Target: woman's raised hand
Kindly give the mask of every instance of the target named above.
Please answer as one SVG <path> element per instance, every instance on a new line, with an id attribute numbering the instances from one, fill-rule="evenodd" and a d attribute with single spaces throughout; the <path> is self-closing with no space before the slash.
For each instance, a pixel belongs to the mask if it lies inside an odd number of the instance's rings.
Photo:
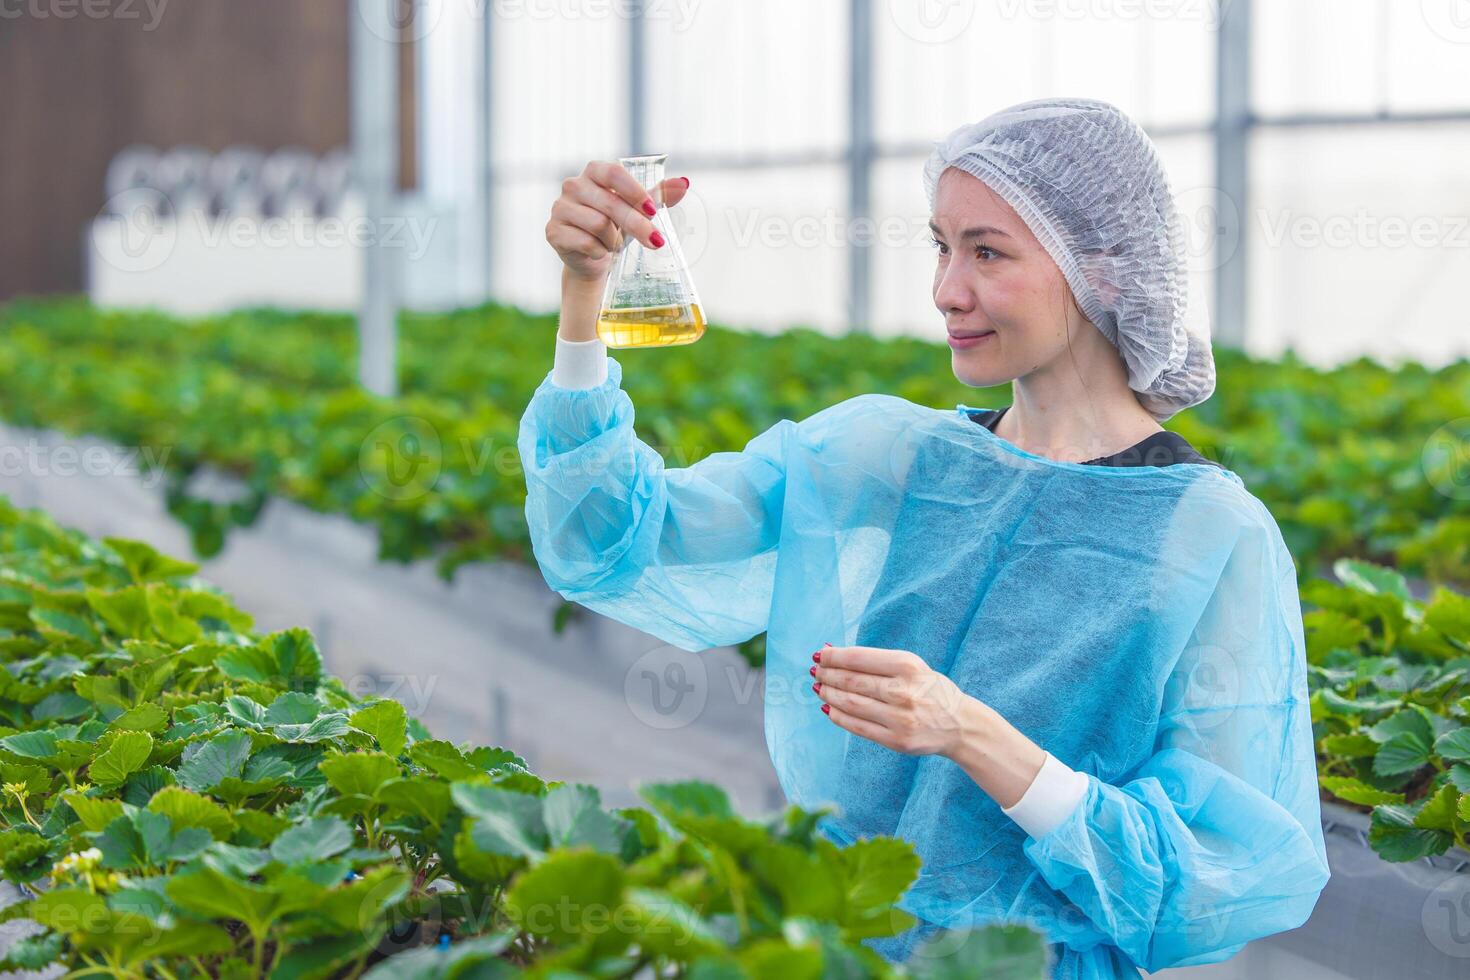
<path id="1" fill-rule="evenodd" d="M 602 281 L 611 267 L 612 255 L 622 247 L 624 234 L 631 235 L 649 247 L 658 248 L 665 243 L 651 220 L 656 211 L 650 195 L 627 170 L 616 161 L 593 160 L 587 164 L 581 174 L 563 181 L 561 194 L 552 205 L 550 218 L 546 226 L 546 238 L 559 255 L 571 276 L 585 281 Z M 678 204 L 690 184 L 686 177 L 668 178 L 661 184 L 665 206 Z"/>

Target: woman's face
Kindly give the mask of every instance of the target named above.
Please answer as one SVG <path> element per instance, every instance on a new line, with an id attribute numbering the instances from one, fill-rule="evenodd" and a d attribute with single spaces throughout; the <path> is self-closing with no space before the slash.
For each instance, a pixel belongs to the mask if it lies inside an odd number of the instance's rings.
<path id="1" fill-rule="evenodd" d="M 951 166 L 939 178 L 931 223 L 937 259 L 932 299 L 946 320 L 954 373 L 963 383 L 977 387 L 1001 384 L 1030 373 L 1061 355 L 1083 326 L 1092 329 L 1075 305 L 1061 271 L 1013 208 L 979 179 Z M 964 338 L 986 335 L 977 341 Z"/>

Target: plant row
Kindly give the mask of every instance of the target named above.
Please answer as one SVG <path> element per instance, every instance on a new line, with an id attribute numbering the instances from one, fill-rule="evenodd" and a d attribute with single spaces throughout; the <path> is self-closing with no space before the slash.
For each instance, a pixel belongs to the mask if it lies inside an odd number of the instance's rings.
<path id="1" fill-rule="evenodd" d="M 905 932 L 915 921 L 896 904 L 919 871 L 914 849 L 896 838 L 871 838 L 840 849 L 821 833 L 822 812 L 795 808 L 762 820 L 740 817 L 720 788 L 695 781 L 644 786 L 645 807 L 604 808 L 594 787 L 541 779 L 510 749 L 439 741 L 395 700 L 354 696 L 330 673 L 306 630 L 255 633 L 250 618 L 196 575 L 196 567 L 130 540 L 88 538 L 0 498 L 0 874 L 17 891 L 0 918 L 37 923 L 7 950 L 0 969 L 41 969 L 60 962 L 78 976 L 185 978 L 672 976 L 719 980 L 747 977 L 1041 977 L 1047 952 L 1040 935 L 1017 925 L 938 935 L 902 968 L 881 957 L 866 941 Z"/>
<path id="2" fill-rule="evenodd" d="M 171 475 L 170 507 L 191 528 L 198 555 L 213 555 L 231 527 L 253 521 L 265 499 L 273 494 L 376 525 L 385 560 L 436 556 L 445 576 L 466 560 L 530 557 L 523 515 L 524 483 L 515 449 L 516 424 L 532 392 L 550 369 L 556 318 L 502 306 L 400 318 L 400 399 L 373 398 L 356 387 L 354 324 L 349 316 L 258 310 L 187 321 L 147 312 L 106 312 L 73 298 L 0 305 L 0 417 L 12 423 L 101 436 L 142 451 Z M 1223 348 L 1216 351 L 1219 384 L 1212 398 L 1167 423 L 1207 454 L 1236 471 L 1276 516 L 1305 580 L 1341 557 L 1364 558 L 1439 582 L 1470 586 L 1470 361 L 1434 370 L 1410 363 L 1393 369 L 1363 358 L 1330 370 L 1315 370 L 1292 355 L 1270 362 Z M 968 388 L 953 378 L 943 345 L 914 338 L 831 337 L 800 327 L 772 336 L 714 327 L 696 344 L 674 351 L 619 351 L 640 434 L 674 466 L 688 465 L 715 451 L 735 450 L 781 418 L 801 418 L 854 394 L 883 391 L 936 407 L 1005 404 L 1008 390 Z M 191 476 L 206 464 L 236 475 L 246 489 L 232 502 L 195 492 Z"/>
<path id="3" fill-rule="evenodd" d="M 1319 783 L 1329 795 L 1372 814 L 1368 841 L 1388 861 L 1409 861 L 1457 847 L 1470 852 L 1470 597 L 1440 586 L 1428 602 L 1414 601 L 1402 575 L 1389 568 L 1343 559 L 1335 569 L 1339 583 L 1317 579 L 1304 586 L 1301 598 L 1315 607 L 1305 615 L 1311 710 L 1318 753 Z"/>

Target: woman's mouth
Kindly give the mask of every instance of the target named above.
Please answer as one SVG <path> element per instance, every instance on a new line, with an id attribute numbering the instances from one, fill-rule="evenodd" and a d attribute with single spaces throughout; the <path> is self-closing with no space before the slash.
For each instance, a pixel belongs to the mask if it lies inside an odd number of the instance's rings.
<path id="1" fill-rule="evenodd" d="M 991 330 L 976 334 L 959 335 L 952 332 L 948 334 L 948 343 L 954 350 L 967 349 L 982 343 L 995 336 L 995 331 Z"/>

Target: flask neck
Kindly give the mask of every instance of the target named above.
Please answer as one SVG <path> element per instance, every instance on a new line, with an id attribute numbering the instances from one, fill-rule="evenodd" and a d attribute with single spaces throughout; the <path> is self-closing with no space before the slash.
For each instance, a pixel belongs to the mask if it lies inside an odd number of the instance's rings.
<path id="1" fill-rule="evenodd" d="M 620 158 L 620 163 L 654 198 L 657 204 L 663 205 L 661 189 L 665 171 L 666 154 L 646 155 Z"/>

